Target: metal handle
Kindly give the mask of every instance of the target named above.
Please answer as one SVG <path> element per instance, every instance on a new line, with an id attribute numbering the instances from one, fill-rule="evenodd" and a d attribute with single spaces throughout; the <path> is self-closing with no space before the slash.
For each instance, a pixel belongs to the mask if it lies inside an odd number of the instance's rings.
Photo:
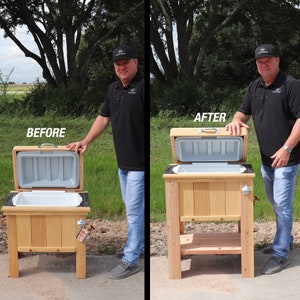
<path id="1" fill-rule="evenodd" d="M 246 195 L 248 195 L 250 193 L 250 189 L 247 184 L 242 188 L 242 192 Z"/>
<path id="2" fill-rule="evenodd" d="M 39 148 L 50 147 L 57 148 L 57 145 L 55 145 L 52 143 L 44 143 L 39 146 L 37 147 Z"/>
<path id="3" fill-rule="evenodd" d="M 198 131 L 199 134 L 204 133 L 211 133 L 213 134 L 220 133 L 220 128 L 216 128 L 210 127 L 212 128 L 207 127 L 209 128 L 199 128 Z"/>

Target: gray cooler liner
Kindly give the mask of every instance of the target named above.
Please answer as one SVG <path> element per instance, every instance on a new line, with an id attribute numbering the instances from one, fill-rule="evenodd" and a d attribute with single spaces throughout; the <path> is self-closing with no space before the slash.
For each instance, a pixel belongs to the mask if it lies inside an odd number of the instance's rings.
<path id="1" fill-rule="evenodd" d="M 243 150 L 243 137 L 216 137 L 180 137 L 176 138 L 176 153 L 179 161 L 186 162 L 212 162 L 216 161 L 223 162 L 236 162 L 242 160 Z"/>
<path id="2" fill-rule="evenodd" d="M 220 163 L 216 162 L 214 163 L 194 163 L 187 165 L 178 165 L 174 167 L 173 168 L 173 172 L 177 174 L 194 173 L 192 174 L 219 173 L 243 173 L 246 171 L 246 167 L 242 165 L 238 164 L 235 165 L 226 163 Z"/>
<path id="3" fill-rule="evenodd" d="M 18 181 L 20 188 L 33 188 L 46 187 L 69 188 L 77 188 L 79 185 L 79 156 L 77 153 L 69 151 L 43 151 L 39 152 L 35 151 L 29 151 L 27 152 L 21 152 L 17 153 L 17 171 Z"/>

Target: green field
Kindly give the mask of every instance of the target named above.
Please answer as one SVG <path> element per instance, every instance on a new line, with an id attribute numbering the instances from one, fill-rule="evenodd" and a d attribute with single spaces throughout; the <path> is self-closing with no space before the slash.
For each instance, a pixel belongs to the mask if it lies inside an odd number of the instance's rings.
<path id="1" fill-rule="evenodd" d="M 32 84 L 9 84 L 8 87 L 8 91 L 11 92 L 28 92 L 35 86 Z"/>

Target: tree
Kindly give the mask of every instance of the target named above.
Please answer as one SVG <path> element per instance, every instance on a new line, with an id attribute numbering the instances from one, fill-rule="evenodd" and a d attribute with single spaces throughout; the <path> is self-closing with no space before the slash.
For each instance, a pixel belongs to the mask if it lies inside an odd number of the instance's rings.
<path id="1" fill-rule="evenodd" d="M 215 35 L 229 24 L 233 18 L 241 9 L 248 0 L 238 1 L 223 1 L 221 2 L 216 0 L 204 1 L 197 0 L 193 1 L 183 0 L 178 1 L 172 0 L 165 1 L 161 0 L 154 0 L 151 5 L 150 36 L 152 47 L 152 52 L 150 56 L 150 71 L 161 83 L 171 84 L 176 78 L 185 77 L 193 80 L 198 77 L 201 70 L 209 43 Z M 174 27 L 176 28 L 178 52 L 175 48 L 175 41 Z"/>
<path id="2" fill-rule="evenodd" d="M 90 0 L 47 0 L 43 1 L 39 0 L 3 0 L 0 4 L 0 27 L 4 29 L 6 36 L 10 38 L 24 53 L 26 57 L 30 57 L 40 65 L 43 71 L 43 76 L 50 86 L 55 87 L 72 82 L 84 87 L 87 81 L 90 64 L 94 54 L 102 43 L 116 36 L 118 31 L 125 23 L 131 15 L 135 12 L 143 13 L 143 1 L 128 1 L 119 5 L 120 1 Z M 34 53 L 24 46 L 17 38 L 14 33 L 17 26 L 27 26 L 29 32 L 33 37 L 38 49 L 38 53 Z M 89 35 L 85 42 L 85 47 L 81 47 L 81 54 L 78 60 L 78 55 L 83 35 L 85 31 L 89 31 Z M 143 31 L 143 27 L 139 28 Z"/>
<path id="3" fill-rule="evenodd" d="M 13 69 L 10 71 L 8 75 L 4 75 L 0 69 L 0 102 L 2 101 L 6 101 L 7 99 L 7 95 L 9 84 L 9 80 L 10 76 L 13 72 Z"/>

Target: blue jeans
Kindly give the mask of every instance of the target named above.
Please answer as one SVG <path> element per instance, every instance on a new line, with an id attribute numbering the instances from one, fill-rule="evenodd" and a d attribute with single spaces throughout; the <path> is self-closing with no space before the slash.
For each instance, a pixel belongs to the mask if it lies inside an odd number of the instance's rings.
<path id="1" fill-rule="evenodd" d="M 269 167 L 262 165 L 261 170 L 267 196 L 273 207 L 273 209 L 276 215 L 276 233 L 273 244 L 273 256 L 277 256 L 285 259 L 288 258 L 288 253 L 290 249 L 290 245 L 293 243 L 292 228 L 293 224 L 293 205 L 295 185 L 296 178 L 298 169 L 298 165 L 289 166 L 278 168 Z"/>
<path id="2" fill-rule="evenodd" d="M 138 265 L 139 257 L 140 253 L 144 251 L 144 187 L 144 171 L 132 171 L 124 170 L 119 168 L 118 171 L 120 181 L 122 196 L 126 209 L 126 213 L 128 225 L 128 235 L 127 242 L 124 249 L 124 255 L 121 261 L 134 265 Z"/>

